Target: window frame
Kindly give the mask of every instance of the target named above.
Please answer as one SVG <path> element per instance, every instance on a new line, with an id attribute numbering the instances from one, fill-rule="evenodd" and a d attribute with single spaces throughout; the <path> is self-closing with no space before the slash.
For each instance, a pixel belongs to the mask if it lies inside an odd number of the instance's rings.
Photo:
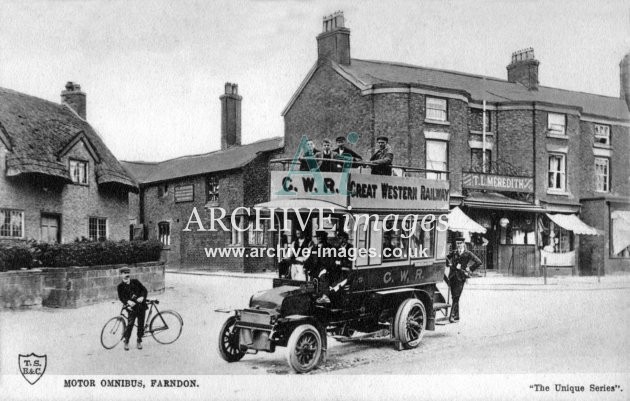
<path id="1" fill-rule="evenodd" d="M 0 221 L 0 238 L 5 239 L 25 239 L 25 214 L 24 210 L 19 209 L 5 208 L 0 208 L 0 212 L 5 212 L 5 222 Z M 12 221 L 12 215 L 17 212 L 20 216 L 19 228 L 20 232 L 19 236 L 13 234 L 14 231 Z M 1 227 L 8 225 L 8 231 L 9 235 L 2 235 L 3 231 L 7 231 Z M 10 222 L 6 223 L 6 218 L 8 217 L 9 221 Z M 6 214 L 8 211 L 8 215 Z"/>
<path id="2" fill-rule="evenodd" d="M 162 243 L 164 247 L 169 247 L 171 244 L 170 221 L 161 221 L 157 223 L 158 236 L 158 240 Z M 166 232 L 162 229 L 166 226 Z"/>
<path id="3" fill-rule="evenodd" d="M 549 112 L 547 116 L 547 129 L 548 135 L 566 137 L 567 135 L 566 128 L 567 130 L 567 118 L 566 114 Z M 561 133 L 557 130 L 552 128 L 552 126 L 557 126 L 560 124 L 552 124 L 552 117 L 561 117 L 563 120 Z"/>
<path id="4" fill-rule="evenodd" d="M 81 185 L 88 186 L 89 184 L 88 176 L 89 168 L 89 162 L 85 160 L 70 158 L 69 161 L 69 170 L 70 178 L 73 184 L 77 185 Z M 83 181 L 75 181 L 75 176 L 74 172 L 75 172 L 78 166 L 83 166 Z"/>
<path id="5" fill-rule="evenodd" d="M 611 145 L 611 126 L 606 124 L 594 124 L 594 145 L 599 146 L 605 146 L 610 147 Z M 598 128 L 602 128 L 600 129 L 606 128 L 607 133 L 603 134 L 599 132 Z M 603 138 L 601 137 L 605 138 L 605 142 L 603 143 L 598 141 L 598 138 Z"/>
<path id="6" fill-rule="evenodd" d="M 220 198 L 220 182 L 218 176 L 214 175 L 210 175 L 206 177 L 206 202 L 214 202 L 218 203 Z"/>
<path id="7" fill-rule="evenodd" d="M 485 153 L 487 154 L 486 159 L 486 166 L 483 166 L 483 149 L 479 148 L 471 148 L 470 159 L 470 171 L 477 171 L 476 168 L 480 168 L 482 172 L 486 172 L 491 163 L 492 159 L 492 149 L 485 149 Z M 473 163 L 474 159 L 474 153 L 478 153 L 481 158 L 479 159 L 480 164 L 476 167 Z"/>
<path id="8" fill-rule="evenodd" d="M 108 226 L 108 219 L 105 217 L 90 216 L 88 219 L 88 237 L 90 241 L 96 242 L 101 241 L 101 237 L 103 240 L 107 240 L 109 231 Z M 92 232 L 92 220 L 96 220 L 96 237 L 93 239 Z M 104 227 L 105 235 L 100 237 L 101 232 L 100 231 L 103 225 Z"/>
<path id="9" fill-rule="evenodd" d="M 429 160 L 428 155 L 429 157 L 429 143 L 445 143 L 445 150 L 444 173 L 426 172 L 426 179 L 447 180 L 447 174 L 449 166 L 449 142 L 440 140 L 431 139 L 427 139 L 425 142 L 425 169 L 429 170 L 428 164 Z M 438 162 L 440 161 L 435 161 L 431 160 L 434 162 Z M 436 169 L 431 168 L 432 171 Z"/>
<path id="10" fill-rule="evenodd" d="M 247 245 L 252 246 L 264 246 L 267 244 L 266 237 L 267 229 L 267 225 L 264 221 L 261 225 L 262 230 L 258 231 L 255 230 L 255 224 L 250 221 L 249 228 L 247 232 Z"/>
<path id="11" fill-rule="evenodd" d="M 444 98 L 430 96 L 426 96 L 425 101 L 425 118 L 430 121 L 445 122 L 449 121 L 448 116 L 449 118 L 448 111 L 448 99 Z M 429 101 L 436 101 L 443 102 L 444 106 L 443 110 L 433 107 L 429 107 Z M 434 118 L 430 115 L 429 110 L 436 110 L 444 113 L 444 118 Z"/>
<path id="12" fill-rule="evenodd" d="M 595 188 L 595 192 L 607 193 L 611 191 L 610 185 L 611 181 L 610 166 L 610 159 L 605 157 L 594 157 L 594 166 Z M 605 179 L 604 183 L 605 189 L 600 189 L 599 186 L 600 181 L 597 177 L 601 176 L 598 172 L 597 167 L 598 169 L 598 161 L 605 161 L 606 171 L 604 175 Z"/>
<path id="13" fill-rule="evenodd" d="M 547 166 L 548 164 L 547 184 L 548 190 L 560 192 L 567 192 L 567 165 L 566 158 L 567 160 L 567 155 L 563 153 L 549 153 Z M 560 188 L 550 185 L 550 175 L 553 174 L 562 174 L 562 184 Z M 560 166 L 561 168 L 557 171 L 551 171 L 551 166 L 550 164 L 552 157 L 560 157 L 561 162 Z M 556 175 L 554 175 L 554 184 L 556 181 Z"/>
<path id="14" fill-rule="evenodd" d="M 231 224 L 230 231 L 231 235 L 230 240 L 230 246 L 237 247 L 245 247 L 245 231 L 239 231 Z M 237 224 L 240 229 L 244 228 L 244 224 L 247 216 L 243 214 L 244 215 L 238 215 L 234 217 L 237 219 Z"/>

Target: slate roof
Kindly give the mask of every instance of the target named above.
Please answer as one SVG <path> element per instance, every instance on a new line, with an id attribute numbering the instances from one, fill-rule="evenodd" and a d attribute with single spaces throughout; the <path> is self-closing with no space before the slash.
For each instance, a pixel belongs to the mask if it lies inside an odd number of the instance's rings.
<path id="1" fill-rule="evenodd" d="M 539 85 L 538 90 L 529 90 L 520 83 L 512 83 L 502 79 L 453 71 L 443 70 L 399 63 L 352 59 L 350 65 L 334 64 L 365 87 L 363 89 L 378 87 L 393 87 L 411 85 L 425 86 L 466 92 L 472 100 L 501 103 L 520 102 L 537 102 L 581 108 L 583 114 L 605 117 L 620 120 L 630 120 L 630 113 L 624 100 L 619 97 L 612 97 L 548 87 Z"/>
<path id="2" fill-rule="evenodd" d="M 16 176 L 23 174 L 39 174 L 55 177 L 67 182 L 71 182 L 68 166 L 60 161 L 63 152 L 79 140 L 87 142 L 87 147 L 93 151 L 97 159 L 95 172 L 98 185 L 109 184 L 121 185 L 131 191 L 137 191 L 137 184 L 108 149 L 99 136 L 90 125 L 66 105 L 59 104 L 4 88 L 0 88 L 0 125 L 3 141 L 8 141 L 9 152 L 6 159 L 7 175 Z"/>
<path id="3" fill-rule="evenodd" d="M 139 183 L 144 184 L 162 182 L 185 177 L 235 169 L 243 167 L 255 159 L 261 153 L 283 149 L 283 137 L 274 137 L 241 146 L 235 146 L 227 149 L 196 155 L 185 156 L 160 162 L 120 161 L 123 165 L 134 177 Z"/>

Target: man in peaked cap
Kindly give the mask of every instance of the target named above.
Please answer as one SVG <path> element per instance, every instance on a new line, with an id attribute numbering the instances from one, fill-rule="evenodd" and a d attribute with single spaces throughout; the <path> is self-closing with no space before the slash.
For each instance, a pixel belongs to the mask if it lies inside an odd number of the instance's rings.
<path id="1" fill-rule="evenodd" d="M 130 268 L 124 267 L 119 270 L 122 277 L 122 282 L 118 285 L 117 290 L 119 299 L 126 307 L 128 311 L 128 322 L 123 336 L 124 342 L 124 350 L 129 351 L 129 341 L 136 317 L 138 322 L 137 333 L 137 348 L 142 350 L 142 340 L 144 333 L 145 313 L 147 308 L 146 303 L 146 299 L 148 292 L 139 280 L 135 279 L 130 279 Z"/>
<path id="2" fill-rule="evenodd" d="M 457 236 L 454 241 L 455 245 L 455 250 L 450 253 L 447 258 L 447 264 L 450 268 L 448 277 L 444 277 L 451 290 L 452 298 L 452 305 L 449 320 L 451 323 L 459 321 L 459 302 L 467 277 L 482 264 L 481 260 L 471 252 L 466 249 L 464 236 Z"/>
<path id="3" fill-rule="evenodd" d="M 393 151 L 391 147 L 388 143 L 388 138 L 385 136 L 379 136 L 377 139 L 378 148 L 369 161 L 373 164 L 371 174 L 374 175 L 391 175 L 392 171 L 392 165 L 394 156 Z"/>
<path id="4" fill-rule="evenodd" d="M 362 157 L 357 153 L 351 149 L 346 146 L 346 139 L 343 135 L 336 138 L 336 143 L 337 147 L 334 149 L 335 158 L 339 160 L 335 169 L 339 172 L 343 171 L 344 160 L 361 161 Z"/>

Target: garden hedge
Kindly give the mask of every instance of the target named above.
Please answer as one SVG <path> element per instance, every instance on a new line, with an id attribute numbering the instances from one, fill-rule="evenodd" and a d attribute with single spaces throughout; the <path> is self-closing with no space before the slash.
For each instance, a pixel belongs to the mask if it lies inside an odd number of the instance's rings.
<path id="1" fill-rule="evenodd" d="M 34 267 L 53 267 L 86 266 L 118 264 L 129 264 L 159 260 L 162 245 L 159 241 L 152 240 L 148 241 L 124 241 L 116 242 L 112 241 L 90 242 L 86 241 L 62 244 L 36 243 L 9 245 L 0 245 L 0 271 L 13 270 Z"/>

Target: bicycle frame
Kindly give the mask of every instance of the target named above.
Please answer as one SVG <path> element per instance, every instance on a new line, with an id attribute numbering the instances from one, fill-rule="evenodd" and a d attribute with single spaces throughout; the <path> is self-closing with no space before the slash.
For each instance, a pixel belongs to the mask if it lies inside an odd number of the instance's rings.
<path id="1" fill-rule="evenodd" d="M 150 306 L 148 311 L 145 315 L 144 333 L 143 337 L 147 337 L 149 335 L 154 332 L 165 330 L 169 328 L 167 324 L 164 320 L 159 310 L 156 305 L 158 303 L 155 301 L 146 301 Z M 163 326 L 151 330 L 150 325 L 151 321 L 154 316 L 159 316 L 163 324 Z M 121 309 L 120 315 L 124 318 L 128 325 L 129 323 L 129 312 L 130 306 L 124 305 Z M 137 327 L 137 321 L 134 321 L 134 326 Z"/>

